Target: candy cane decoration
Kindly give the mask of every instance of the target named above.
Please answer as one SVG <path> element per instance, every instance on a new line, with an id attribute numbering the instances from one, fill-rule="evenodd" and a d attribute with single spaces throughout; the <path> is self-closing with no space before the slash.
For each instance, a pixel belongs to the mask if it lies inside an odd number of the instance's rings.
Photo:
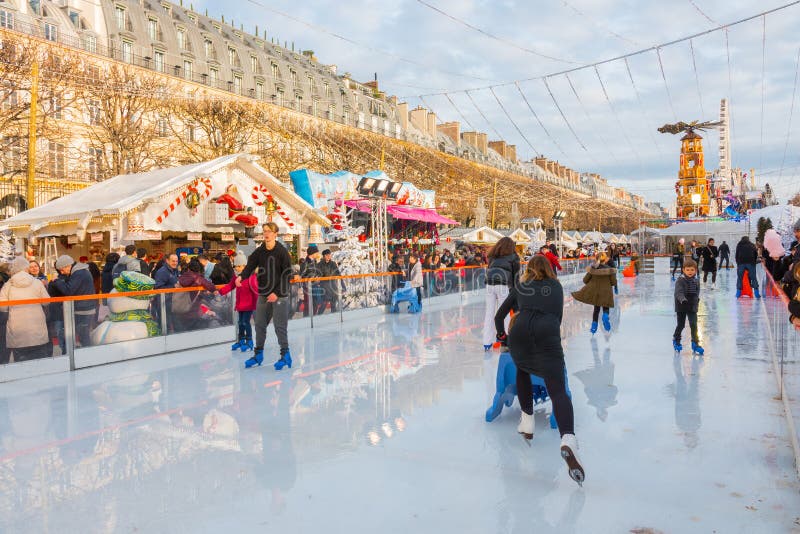
<path id="1" fill-rule="evenodd" d="M 189 192 L 193 190 L 197 191 L 198 185 L 202 183 L 204 186 L 203 193 L 199 193 L 201 199 L 209 197 L 212 191 L 212 186 L 210 178 L 204 177 L 196 179 L 183 190 L 176 197 L 156 220 L 160 225 L 186 198 Z"/>
<path id="2" fill-rule="evenodd" d="M 264 206 L 264 201 L 260 199 L 260 195 L 264 197 L 266 201 L 274 204 L 277 212 L 286 223 L 289 228 L 293 229 L 295 225 L 290 219 L 284 209 L 281 207 L 263 184 L 255 185 L 251 196 L 257 206 Z"/>

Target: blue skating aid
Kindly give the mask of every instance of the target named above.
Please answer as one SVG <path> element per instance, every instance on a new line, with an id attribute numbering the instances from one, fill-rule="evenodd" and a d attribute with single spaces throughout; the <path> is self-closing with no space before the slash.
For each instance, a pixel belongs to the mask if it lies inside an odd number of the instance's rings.
<path id="1" fill-rule="evenodd" d="M 409 302 L 408 313 L 419 313 L 421 310 L 421 305 L 418 300 L 416 289 L 411 287 L 410 282 L 404 282 L 402 286 L 397 289 L 392 293 L 392 297 L 390 309 L 391 313 L 399 313 L 399 303 L 404 302 Z"/>
<path id="2" fill-rule="evenodd" d="M 516 368 L 511 357 L 508 352 L 503 352 L 499 355 L 496 379 L 496 392 L 493 398 L 492 404 L 485 412 L 485 421 L 490 422 L 497 418 L 503 410 L 503 406 L 510 407 L 517 395 L 516 380 Z M 531 379 L 534 404 L 534 409 L 549 399 L 543 379 L 531 374 Z M 568 383 L 568 376 L 565 368 L 565 381 L 567 394 L 571 399 L 571 394 Z M 555 417 L 551 412 L 550 421 L 551 428 L 557 428 Z"/>

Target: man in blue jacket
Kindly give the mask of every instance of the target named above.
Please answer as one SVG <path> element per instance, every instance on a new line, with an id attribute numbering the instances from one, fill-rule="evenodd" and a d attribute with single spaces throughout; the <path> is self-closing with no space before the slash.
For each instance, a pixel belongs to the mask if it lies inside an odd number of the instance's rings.
<path id="1" fill-rule="evenodd" d="M 62 255 L 55 261 L 55 267 L 59 274 L 58 278 L 49 283 L 64 296 L 95 295 L 94 281 L 87 264 L 74 262 L 73 258 L 68 255 Z M 74 302 L 75 333 L 77 342 L 84 347 L 90 346 L 90 337 L 91 323 L 96 314 L 96 300 L 80 300 Z"/>
<path id="2" fill-rule="evenodd" d="M 178 257 L 176 253 L 171 253 L 166 258 L 163 265 L 155 272 L 154 276 L 155 284 L 154 289 L 161 289 L 174 288 L 178 282 L 179 275 L 178 264 Z"/>

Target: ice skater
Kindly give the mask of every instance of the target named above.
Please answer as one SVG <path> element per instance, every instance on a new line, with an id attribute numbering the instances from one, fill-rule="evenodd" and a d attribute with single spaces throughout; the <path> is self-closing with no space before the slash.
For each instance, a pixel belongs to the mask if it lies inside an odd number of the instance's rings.
<path id="1" fill-rule="evenodd" d="M 677 354 L 682 350 L 681 339 L 686 320 L 688 317 L 691 333 L 691 343 L 693 354 L 704 355 L 704 350 L 700 345 L 697 326 L 697 314 L 699 302 L 700 286 L 697 275 L 697 265 L 694 260 L 686 259 L 683 268 L 683 273 L 676 282 L 674 291 L 675 309 L 677 317 L 677 324 L 673 337 L 673 348 Z"/>
<path id="2" fill-rule="evenodd" d="M 598 326 L 598 320 L 601 308 L 603 326 L 606 331 L 610 331 L 611 327 L 609 315 L 610 308 L 614 307 L 614 293 L 618 293 L 616 270 L 609 262 L 609 258 L 605 251 L 597 254 L 595 263 L 588 267 L 583 279 L 584 287 L 577 291 L 572 293 L 573 298 L 579 302 L 592 305 L 593 309 L 592 323 L 590 329 L 592 334 L 596 333 Z"/>
<path id="3" fill-rule="evenodd" d="M 253 357 L 244 362 L 246 368 L 262 365 L 267 326 L 272 320 L 280 348 L 280 357 L 274 364 L 275 370 L 281 370 L 286 366 L 293 367 L 288 340 L 288 308 L 289 280 L 292 273 L 291 259 L 285 247 L 277 242 L 278 226 L 273 222 L 268 222 L 263 225 L 263 242 L 248 258 L 246 268 L 234 279 L 237 288 L 255 272 L 258 284 L 258 298 L 254 317 L 256 338 Z"/>
<path id="4" fill-rule="evenodd" d="M 238 350 L 245 352 L 253 349 L 252 330 L 251 319 L 257 305 L 258 296 L 257 289 L 257 280 L 255 275 L 252 275 L 237 287 L 235 277 L 227 284 L 218 290 L 221 295 L 225 295 L 235 289 L 235 308 L 238 318 L 237 326 L 238 332 L 237 342 L 230 347 L 232 351 Z M 234 270 L 237 275 L 241 274 L 247 263 L 247 258 L 240 249 L 233 259 Z"/>
<path id="5" fill-rule="evenodd" d="M 676 271 L 680 270 L 682 271 L 684 262 L 685 252 L 685 241 L 682 237 L 675 246 L 674 251 L 672 257 L 672 280 L 675 281 L 675 275 Z"/>
<path id="6" fill-rule="evenodd" d="M 715 240 L 711 238 L 707 241 L 707 245 L 699 249 L 699 254 L 702 258 L 703 283 L 707 284 L 708 276 L 710 272 L 712 276 L 712 282 L 711 289 L 716 289 L 717 265 L 717 258 L 719 255 L 718 249 L 715 245 Z"/>
<path id="7" fill-rule="evenodd" d="M 578 446 L 574 431 L 574 415 L 572 402 L 566 391 L 566 372 L 563 349 L 561 343 L 561 326 L 564 298 L 563 289 L 546 257 L 535 254 L 528 262 L 518 284 L 512 288 L 494 318 L 498 340 L 507 340 L 510 355 L 517 369 L 516 382 L 521 415 L 517 430 L 527 440 L 532 439 L 534 430 L 533 409 L 533 392 L 530 374 L 536 375 L 544 380 L 561 437 L 560 454 L 567 464 L 569 476 L 581 486 L 585 478 L 585 472 L 577 456 Z M 504 319 L 512 309 L 517 310 L 507 336 L 504 329 Z"/>
<path id="8" fill-rule="evenodd" d="M 503 303 L 517 279 L 520 268 L 519 257 L 516 252 L 515 242 L 510 237 L 502 237 L 488 252 L 489 263 L 486 273 L 486 285 L 485 312 L 483 332 L 483 345 L 485 351 L 489 351 L 492 347 L 495 340 L 494 318 L 499 306 Z"/>

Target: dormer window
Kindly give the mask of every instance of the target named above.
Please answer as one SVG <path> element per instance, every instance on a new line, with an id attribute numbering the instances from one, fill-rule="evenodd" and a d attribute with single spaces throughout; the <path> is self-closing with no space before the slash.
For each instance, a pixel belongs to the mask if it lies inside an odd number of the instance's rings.
<path id="1" fill-rule="evenodd" d="M 176 37 L 179 49 L 186 50 L 186 46 L 187 42 L 186 37 L 186 30 L 179 28 L 176 33 Z"/>
<path id="2" fill-rule="evenodd" d="M 124 6 L 115 5 L 115 17 L 117 29 L 121 31 L 127 29 L 127 11 Z"/>

